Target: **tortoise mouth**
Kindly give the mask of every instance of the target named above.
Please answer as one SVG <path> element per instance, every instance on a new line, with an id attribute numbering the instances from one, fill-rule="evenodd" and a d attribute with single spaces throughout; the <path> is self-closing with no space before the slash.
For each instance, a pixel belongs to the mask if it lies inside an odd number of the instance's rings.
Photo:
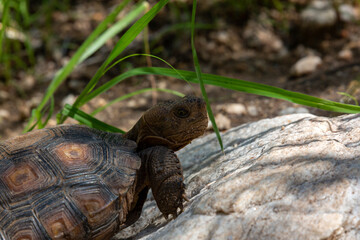
<path id="1" fill-rule="evenodd" d="M 169 135 L 165 138 L 174 145 L 170 148 L 176 151 L 182 148 L 188 144 L 193 140 L 203 135 L 207 127 L 207 117 L 205 122 L 204 120 L 203 120 L 193 123 L 193 127 L 188 128 L 182 131 L 177 132 L 177 133 L 170 135 Z"/>

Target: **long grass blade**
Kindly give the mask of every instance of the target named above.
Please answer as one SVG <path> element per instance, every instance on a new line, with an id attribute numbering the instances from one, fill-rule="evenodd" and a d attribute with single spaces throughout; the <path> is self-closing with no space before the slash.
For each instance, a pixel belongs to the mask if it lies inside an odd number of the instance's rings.
<path id="1" fill-rule="evenodd" d="M 344 92 L 337 92 L 337 93 L 346 97 L 354 101 L 355 105 L 359 105 L 358 101 L 357 101 L 356 97 L 355 97 L 348 93 Z"/>
<path id="2" fill-rule="evenodd" d="M 191 27 L 191 45 L 194 64 L 196 74 L 203 97 L 206 103 L 207 111 L 214 130 L 216 134 L 221 150 L 224 151 L 222 139 L 216 123 L 215 118 L 212 111 L 207 95 L 202 77 L 202 74 L 195 46 L 195 41 L 194 43 L 195 35 L 195 20 L 196 12 L 197 0 L 193 0 L 192 16 Z"/>
<path id="3" fill-rule="evenodd" d="M 50 99 L 50 105 L 46 120 L 45 120 L 43 128 L 44 127 L 45 127 L 46 124 L 50 119 L 54 111 L 55 106 L 55 102 L 54 97 L 53 95 Z M 42 120 L 40 119 L 39 119 L 40 121 Z"/>
<path id="4" fill-rule="evenodd" d="M 26 127 L 25 131 L 29 130 L 36 118 L 41 118 L 41 112 L 44 107 L 59 86 L 72 71 L 78 63 L 80 59 L 87 49 L 102 32 L 107 28 L 108 24 L 112 23 L 116 18 L 119 12 L 123 10 L 126 5 L 131 1 L 129 0 L 124 0 L 121 4 L 116 7 L 111 14 L 102 21 L 99 25 L 90 35 L 85 41 L 79 48 L 73 56 L 66 66 L 59 70 L 50 84 L 42 100 L 30 118 Z"/>
<path id="5" fill-rule="evenodd" d="M 136 5 L 134 9 L 127 14 L 124 18 L 117 22 L 112 26 L 108 29 L 95 40 L 82 56 L 79 61 L 79 63 L 80 63 L 86 59 L 95 52 L 101 47 L 110 39 L 117 35 L 117 34 L 123 30 L 141 14 L 145 11 L 148 5 L 148 3 L 147 2 L 143 2 L 137 5 Z"/>
<path id="6" fill-rule="evenodd" d="M 283 89 L 263 84 L 246 81 L 222 76 L 203 73 L 202 77 L 204 84 L 208 84 L 233 90 L 249 93 L 269 97 L 276 98 L 303 105 L 317 108 L 329 111 L 345 113 L 360 113 L 360 106 L 350 105 L 319 98 L 304 94 Z M 175 71 L 169 68 L 147 67 L 139 68 L 132 69 L 117 77 L 126 78 L 135 76 L 151 74 L 170 77 L 179 78 L 178 72 L 190 82 L 199 84 L 196 73 L 191 71 L 179 70 Z"/>
<path id="7" fill-rule="evenodd" d="M 125 133 L 124 131 L 113 126 L 107 124 L 97 119 L 86 113 L 75 107 L 68 104 L 67 103 L 61 113 L 63 115 L 71 117 L 76 120 L 83 124 L 93 128 L 105 131 L 112 132 L 116 132 Z"/>
<path id="8" fill-rule="evenodd" d="M 84 89 L 80 94 L 74 104 L 75 107 L 79 106 L 83 99 L 95 86 L 101 77 L 105 72 L 106 67 L 119 56 L 122 52 L 136 37 L 168 2 L 170 0 L 160 0 L 157 4 L 152 7 L 147 13 L 133 24 L 128 31 L 126 31 L 122 37 L 121 37 L 108 57 L 105 61 L 100 67 Z M 66 117 L 60 119 L 60 123 L 61 122 L 65 121 Z"/>
<path id="9" fill-rule="evenodd" d="M 146 92 L 156 91 L 160 91 L 170 93 L 177 96 L 181 97 L 185 96 L 185 95 L 177 91 L 168 89 L 156 88 L 146 88 L 136 91 L 130 93 L 117 98 L 111 101 L 105 105 L 94 110 L 90 115 L 93 116 L 102 111 L 108 107 L 115 103 L 129 98 Z"/>
<path id="10" fill-rule="evenodd" d="M 80 107 L 84 104 L 88 102 L 92 99 L 108 90 L 112 87 L 119 83 L 127 78 L 126 73 L 125 71 L 125 73 L 118 76 L 110 80 L 104 84 L 94 90 L 86 96 L 83 99 L 79 104 L 78 107 Z M 163 62 L 166 64 L 176 72 L 178 71 L 171 65 L 171 64 L 167 62 L 163 59 L 154 55 L 148 54 L 132 54 L 118 60 L 113 64 L 109 67 L 106 69 L 109 69 L 113 67 L 120 62 L 131 57 L 142 56 L 146 56 L 154 58 Z M 185 77 L 184 77 L 178 72 L 178 76 L 185 81 L 187 81 Z"/>
<path id="11" fill-rule="evenodd" d="M 2 16 L 0 26 L 0 61 L 3 61 L 4 53 L 4 48 L 5 32 L 8 25 L 8 23 L 10 19 L 9 15 L 10 7 L 10 1 L 4 1 L 2 5 L 3 9 L 2 10 Z"/>

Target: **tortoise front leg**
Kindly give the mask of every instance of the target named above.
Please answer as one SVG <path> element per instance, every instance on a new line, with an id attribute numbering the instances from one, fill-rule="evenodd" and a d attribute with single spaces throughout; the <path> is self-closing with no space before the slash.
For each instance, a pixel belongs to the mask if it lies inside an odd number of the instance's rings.
<path id="1" fill-rule="evenodd" d="M 146 200 L 149 187 L 145 187 L 139 192 L 138 196 L 138 200 L 135 206 L 128 214 L 126 218 L 126 221 L 120 226 L 120 230 L 121 230 L 131 225 L 137 221 L 140 217 L 142 210 L 144 204 Z"/>
<path id="2" fill-rule="evenodd" d="M 162 146 L 155 146 L 142 150 L 139 154 L 145 164 L 147 178 L 146 182 L 151 188 L 158 207 L 166 219 L 170 213 L 176 218 L 178 214 L 178 207 L 182 213 L 183 209 L 183 200 L 186 199 L 185 194 L 185 186 L 183 182 L 183 176 L 181 164 L 175 153 L 171 150 Z"/>

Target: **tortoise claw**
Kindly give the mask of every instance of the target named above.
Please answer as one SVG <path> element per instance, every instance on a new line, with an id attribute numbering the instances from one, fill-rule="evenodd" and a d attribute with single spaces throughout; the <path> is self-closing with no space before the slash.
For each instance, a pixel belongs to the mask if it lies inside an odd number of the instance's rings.
<path id="1" fill-rule="evenodd" d="M 178 215 L 182 213 L 184 209 L 183 205 L 181 205 L 177 208 L 181 208 L 180 209 L 179 213 L 178 210 L 177 210 L 172 213 L 163 213 L 164 218 L 167 220 L 169 220 L 169 216 L 170 214 L 172 215 L 172 219 L 174 219 L 178 217 Z"/>
<path id="2" fill-rule="evenodd" d="M 189 202 L 190 201 L 188 197 L 187 197 L 185 193 L 183 193 L 182 197 L 185 201 Z"/>
<path id="3" fill-rule="evenodd" d="M 184 205 L 182 203 L 178 206 L 180 209 L 179 215 L 180 214 L 184 211 Z"/>

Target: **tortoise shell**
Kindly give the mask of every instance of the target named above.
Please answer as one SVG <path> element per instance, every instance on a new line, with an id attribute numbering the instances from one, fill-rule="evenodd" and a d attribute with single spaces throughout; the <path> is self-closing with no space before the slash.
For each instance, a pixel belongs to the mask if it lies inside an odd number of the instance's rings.
<path id="1" fill-rule="evenodd" d="M 0 144 L 0 239 L 86 239 L 108 239 L 119 229 L 119 225 L 124 222 L 132 201 L 136 178 L 136 173 L 141 165 L 141 160 L 136 151 L 136 142 L 123 138 L 120 134 L 108 133 L 76 125 L 63 125 L 51 128 L 39 130 L 11 139 Z"/>

